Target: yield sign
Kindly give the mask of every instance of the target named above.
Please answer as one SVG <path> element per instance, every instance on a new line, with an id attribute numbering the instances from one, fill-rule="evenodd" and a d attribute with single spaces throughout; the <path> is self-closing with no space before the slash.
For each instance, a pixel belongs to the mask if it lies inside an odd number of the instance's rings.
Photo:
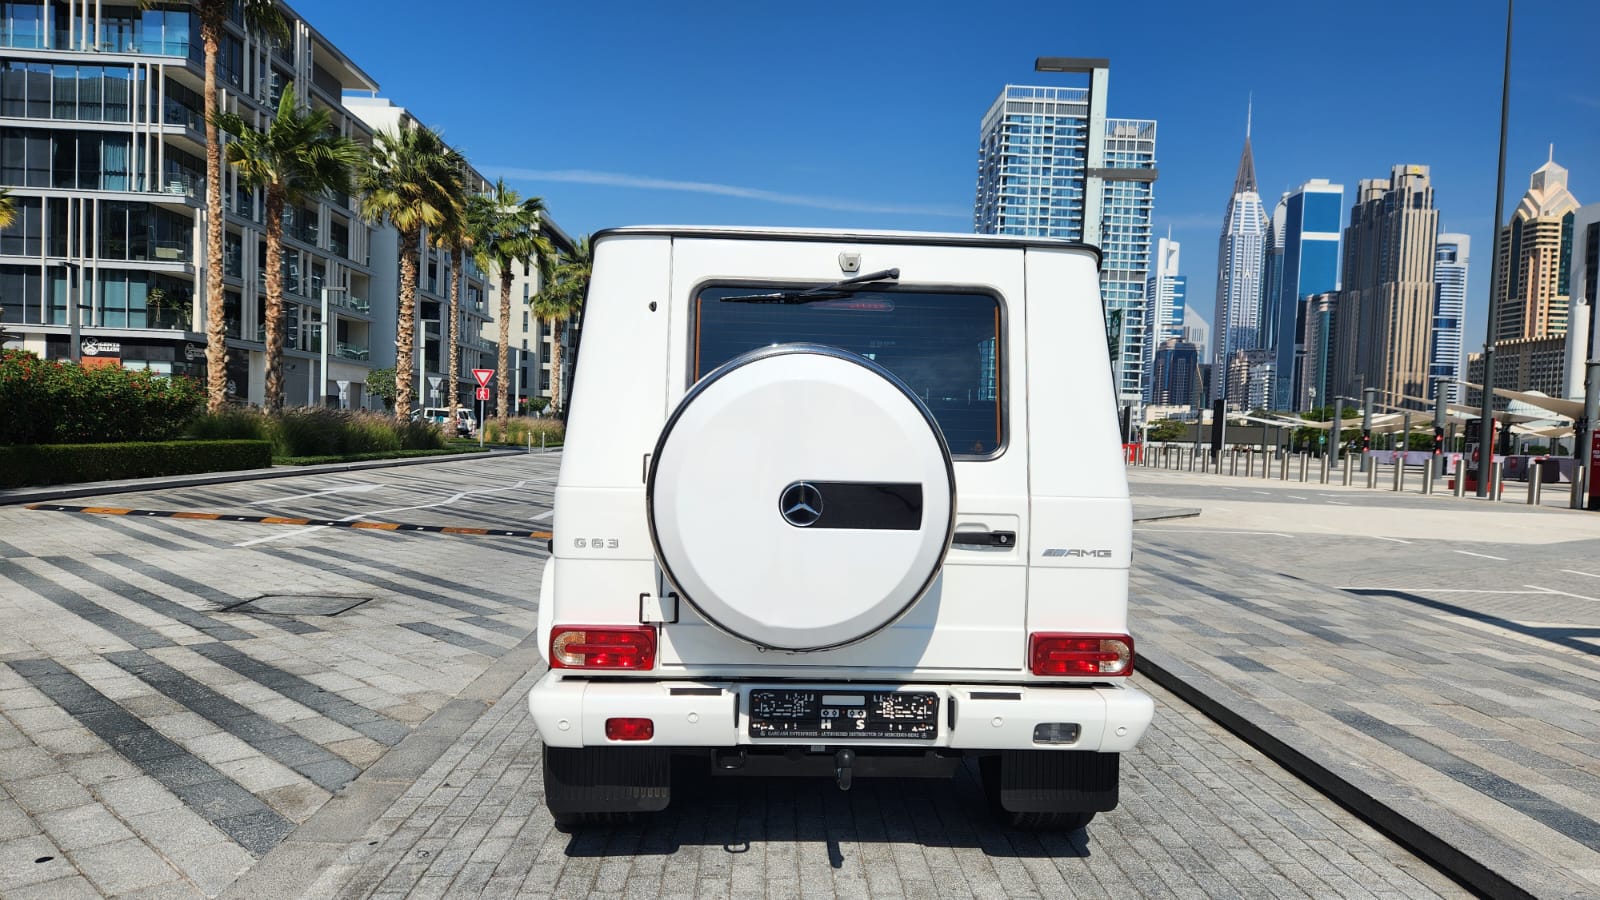
<path id="1" fill-rule="evenodd" d="M 494 374 L 494 369 L 476 368 L 472 370 L 477 382 L 480 387 L 487 387 Z"/>

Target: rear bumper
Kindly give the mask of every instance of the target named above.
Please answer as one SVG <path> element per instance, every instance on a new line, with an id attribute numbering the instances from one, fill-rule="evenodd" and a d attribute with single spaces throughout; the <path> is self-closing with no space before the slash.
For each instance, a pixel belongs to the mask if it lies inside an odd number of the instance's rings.
<path id="1" fill-rule="evenodd" d="M 1126 685 L 1049 686 L 977 684 L 848 684 L 851 691 L 904 689 L 936 692 L 940 698 L 940 730 L 935 740 L 855 740 L 826 742 L 835 746 L 907 749 L 1000 750 L 1047 749 L 1107 752 L 1132 751 L 1153 718 L 1153 700 L 1143 692 Z M 679 681 L 618 680 L 596 681 L 552 669 L 529 692 L 529 709 L 545 743 L 555 747 L 649 746 L 672 747 L 790 746 L 815 742 L 749 737 L 745 719 L 749 690 L 772 684 L 705 680 Z M 647 741 L 611 741 L 605 737 L 605 720 L 610 717 L 649 717 L 654 722 L 654 737 Z M 1079 726 L 1078 740 L 1068 744 L 1040 744 L 1033 741 L 1035 725 L 1068 722 Z M 784 683 L 785 688 L 840 689 L 840 683 Z"/>

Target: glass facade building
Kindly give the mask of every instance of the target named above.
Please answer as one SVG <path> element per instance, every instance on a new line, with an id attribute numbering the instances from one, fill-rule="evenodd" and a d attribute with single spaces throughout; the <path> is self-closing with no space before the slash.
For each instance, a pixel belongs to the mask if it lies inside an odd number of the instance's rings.
<path id="1" fill-rule="evenodd" d="M 1155 121 L 1104 118 L 1106 68 L 1102 59 L 1083 71 L 1091 76 L 1089 88 L 1007 85 L 984 116 L 980 130 L 974 228 L 981 233 L 1055 237 L 1097 245 L 1103 254 L 1100 280 L 1115 380 L 1121 402 L 1136 406 L 1145 396 L 1144 374 L 1149 360 L 1146 292 L 1152 235 L 1153 185 L 1157 177 Z"/>
<path id="2" fill-rule="evenodd" d="M 1146 347 L 1144 398 L 1147 403 L 1151 402 L 1156 383 L 1155 358 L 1159 347 L 1164 347 L 1168 341 L 1185 339 L 1187 278 L 1179 273 L 1181 244 L 1168 238 L 1159 238 L 1151 267 L 1152 273 L 1146 284 L 1146 318 L 1149 334 Z"/>
<path id="3" fill-rule="evenodd" d="M 1282 231 L 1283 248 L 1274 295 L 1279 298 L 1277 307 L 1270 312 L 1276 322 L 1273 330 L 1276 370 L 1280 375 L 1275 389 L 1274 408 L 1287 410 L 1295 407 L 1301 392 L 1300 380 L 1305 352 L 1305 331 L 1307 300 L 1311 296 L 1336 290 L 1338 286 L 1340 237 L 1343 208 L 1343 186 L 1329 183 L 1326 179 L 1313 179 L 1285 196 L 1282 206 L 1284 222 L 1274 226 Z"/>
<path id="4" fill-rule="evenodd" d="M 206 318 L 204 72 L 198 18 L 184 3 L 139 10 L 132 4 L 71 4 L 38 0 L 0 0 L 0 185 L 9 188 L 18 208 L 17 222 L 0 234 L 0 299 L 6 325 L 23 348 L 52 359 L 77 359 L 171 374 L 205 375 Z M 351 403 L 362 405 L 365 371 L 394 357 L 374 356 L 370 232 L 347 196 L 325 196 L 286 210 L 284 251 L 286 399 L 292 404 L 318 401 L 338 379 L 352 382 Z M 225 106 L 258 128 L 270 121 L 285 85 L 294 82 L 303 105 L 328 110 L 341 133 L 364 142 L 371 134 L 342 104 L 345 90 L 376 90 L 376 84 L 290 9 L 281 5 L 288 39 L 276 40 L 246 30 L 236 4 L 221 36 L 217 75 Z M 262 402 L 264 357 L 265 254 L 263 197 L 224 165 L 224 304 L 229 351 L 228 392 L 238 402 Z M 321 294 L 330 287 L 329 372 L 317 372 L 322 340 Z M 74 319 L 81 330 L 79 346 L 69 345 Z"/>
<path id="5" fill-rule="evenodd" d="M 1239 380 L 1232 377 L 1238 351 L 1259 349 L 1261 340 L 1262 282 L 1266 263 L 1268 219 L 1258 192 L 1250 142 L 1247 134 L 1232 192 L 1225 211 L 1223 227 L 1219 238 L 1214 343 L 1215 359 L 1230 372 L 1227 381 L 1229 408 L 1238 408 L 1243 401 L 1232 389 Z"/>

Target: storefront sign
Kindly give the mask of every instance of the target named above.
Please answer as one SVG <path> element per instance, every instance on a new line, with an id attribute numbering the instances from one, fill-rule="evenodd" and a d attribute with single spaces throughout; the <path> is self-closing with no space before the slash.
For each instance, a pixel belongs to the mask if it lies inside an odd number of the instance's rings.
<path id="1" fill-rule="evenodd" d="M 81 341 L 80 348 L 82 354 L 88 356 L 117 356 L 121 354 L 121 342 L 100 340 L 92 338 L 87 338 Z"/>

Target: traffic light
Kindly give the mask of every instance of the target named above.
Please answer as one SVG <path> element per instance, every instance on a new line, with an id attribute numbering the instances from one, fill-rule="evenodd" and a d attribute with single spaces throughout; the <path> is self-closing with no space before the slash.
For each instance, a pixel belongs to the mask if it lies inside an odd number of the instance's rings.
<path id="1" fill-rule="evenodd" d="M 1444 447 L 1444 429 L 1436 427 L 1434 430 L 1433 453 L 1435 456 L 1442 455 Z"/>
<path id="2" fill-rule="evenodd" d="M 1371 450 L 1371 433 L 1369 429 L 1363 429 L 1361 437 L 1361 451 L 1365 453 Z"/>

